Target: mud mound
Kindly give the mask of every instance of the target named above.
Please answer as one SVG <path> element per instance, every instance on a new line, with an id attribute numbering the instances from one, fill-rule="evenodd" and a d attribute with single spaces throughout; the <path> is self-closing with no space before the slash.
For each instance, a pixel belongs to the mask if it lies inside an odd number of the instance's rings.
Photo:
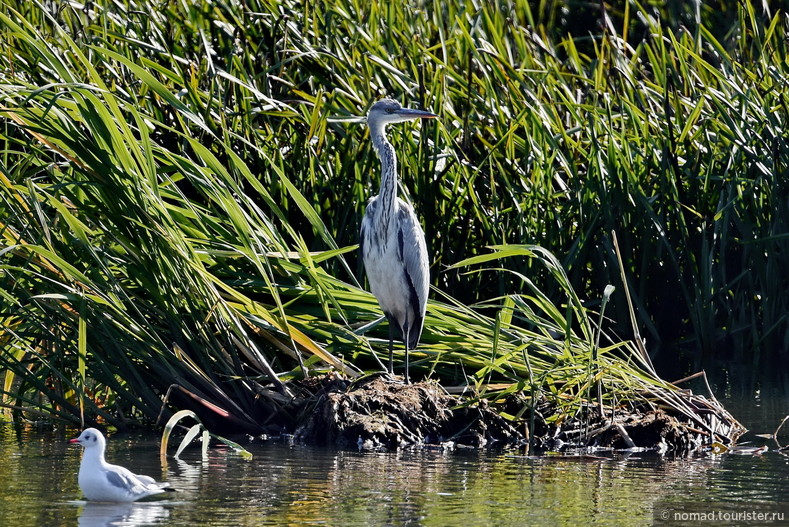
<path id="1" fill-rule="evenodd" d="M 644 394 L 643 399 L 614 407 L 584 402 L 572 412 L 544 398 L 535 403 L 530 397 L 517 393 L 496 401 L 495 412 L 484 399 L 450 394 L 435 382 L 405 384 L 378 373 L 352 381 L 336 373 L 322 376 L 290 381 L 287 396 L 266 388 L 258 394 L 260 406 L 254 422 L 244 421 L 219 406 L 180 389 L 167 392 L 170 399 L 188 402 L 204 423 L 225 435 L 231 430 L 267 436 L 293 438 L 308 444 L 375 449 L 396 449 L 405 445 L 444 444 L 476 447 L 530 445 L 535 453 L 550 451 L 643 449 L 686 454 L 715 443 L 731 447 L 746 430 L 717 401 L 688 391 L 668 390 Z M 516 421 L 507 420 L 501 415 L 518 416 Z"/>
<path id="2" fill-rule="evenodd" d="M 478 447 L 489 443 L 514 444 L 522 440 L 522 436 L 504 419 L 484 406 L 458 407 L 458 401 L 436 384 L 427 382 L 407 385 L 375 374 L 352 383 L 342 382 L 329 382 L 310 404 L 304 406 L 295 435 L 297 439 L 313 444 L 347 446 L 357 445 L 367 448 L 382 448 L 391 449 L 410 444 L 438 444 L 450 441 L 455 443 Z"/>
<path id="3" fill-rule="evenodd" d="M 623 449 L 641 449 L 661 451 L 688 452 L 704 444 L 704 437 L 699 432 L 673 416 L 659 409 L 647 411 L 648 412 L 618 415 L 613 420 L 596 416 L 589 418 L 567 420 L 560 429 L 554 431 L 554 441 L 545 441 L 547 436 L 537 437 L 539 444 L 545 448 L 556 449 L 557 443 L 564 449 L 568 448 Z"/>
<path id="4" fill-rule="evenodd" d="M 676 392 L 684 403 L 684 412 L 667 407 L 663 409 L 647 403 L 634 407 L 605 408 L 603 415 L 597 405 L 585 404 L 576 415 L 559 415 L 560 409 L 546 400 L 540 401 L 532 412 L 527 409 L 531 402 L 518 394 L 497 402 L 497 410 L 505 414 L 522 416 L 516 425 L 488 407 L 484 398 L 473 405 L 466 400 L 448 393 L 437 383 L 425 382 L 407 385 L 376 373 L 353 382 L 332 374 L 324 377 L 304 380 L 299 386 L 298 410 L 290 412 L 295 428 L 295 439 L 309 444 L 360 447 L 370 449 L 394 449 L 407 445 L 448 443 L 473 447 L 531 445 L 536 453 L 548 451 L 574 451 L 591 448 L 596 450 L 643 449 L 686 454 L 714 442 L 730 445 L 746 430 L 715 401 L 689 393 Z"/>

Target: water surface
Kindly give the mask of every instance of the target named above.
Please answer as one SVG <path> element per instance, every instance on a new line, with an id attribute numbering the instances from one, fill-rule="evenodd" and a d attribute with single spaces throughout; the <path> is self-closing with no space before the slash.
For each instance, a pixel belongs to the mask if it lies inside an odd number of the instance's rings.
<path id="1" fill-rule="evenodd" d="M 183 453 L 181 461 L 169 457 L 163 465 L 158 458 L 158 435 L 115 434 L 108 439 L 107 460 L 170 482 L 179 492 L 158 500 L 118 505 L 86 503 L 76 483 L 81 449 L 66 442 L 77 430 L 41 430 L 0 425 L 0 526 L 56 526 L 155 525 L 159 526 L 362 525 L 571 525 L 586 524 L 619 526 L 704 524 L 689 514 L 720 514 L 710 525 L 780 525 L 789 523 L 789 456 L 774 450 L 760 456 L 727 455 L 680 458 L 650 454 L 620 455 L 604 460 L 568 460 L 549 457 L 532 458 L 516 451 L 418 450 L 389 453 L 348 451 L 260 441 L 247 446 L 254 456 L 250 461 L 225 448 L 211 448 L 207 459 L 202 459 L 198 448 Z M 726 405 L 754 432 L 772 432 L 789 409 L 784 400 L 766 404 L 753 399 Z M 734 514 L 783 513 L 783 521 L 727 522 Z M 757 444 L 775 444 L 750 437 Z M 789 442 L 789 426 L 783 440 Z"/>

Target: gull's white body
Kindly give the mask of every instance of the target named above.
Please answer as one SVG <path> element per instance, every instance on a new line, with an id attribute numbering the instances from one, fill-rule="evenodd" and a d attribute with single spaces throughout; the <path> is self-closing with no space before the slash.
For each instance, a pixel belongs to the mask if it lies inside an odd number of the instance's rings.
<path id="1" fill-rule="evenodd" d="M 97 430 L 93 428 L 88 428 L 81 433 L 79 437 L 70 440 L 70 443 L 80 444 L 84 449 L 78 477 L 79 486 L 86 498 L 93 501 L 114 502 L 132 502 L 148 496 L 165 492 L 167 484 L 157 482 L 149 476 L 135 474 L 123 467 L 107 463 L 104 458 L 106 443 L 104 436 Z"/>

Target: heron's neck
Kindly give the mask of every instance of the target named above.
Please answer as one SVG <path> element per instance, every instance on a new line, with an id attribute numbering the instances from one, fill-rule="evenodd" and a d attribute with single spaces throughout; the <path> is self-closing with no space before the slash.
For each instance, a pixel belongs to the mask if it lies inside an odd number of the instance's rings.
<path id="1" fill-rule="evenodd" d="M 377 201 L 382 217 L 382 222 L 387 225 L 395 208 L 397 196 L 397 162 L 394 147 L 389 143 L 382 130 L 372 135 L 373 145 L 381 162 L 381 185 Z"/>

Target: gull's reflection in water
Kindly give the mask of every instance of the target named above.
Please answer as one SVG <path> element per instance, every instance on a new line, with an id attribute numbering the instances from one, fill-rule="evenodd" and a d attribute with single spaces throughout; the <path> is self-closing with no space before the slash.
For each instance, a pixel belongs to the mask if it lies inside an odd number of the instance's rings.
<path id="1" fill-rule="evenodd" d="M 80 514 L 78 522 L 78 527 L 132 527 L 140 525 L 154 525 L 159 524 L 169 516 L 169 510 L 159 503 L 153 502 L 113 503 L 86 502 Z"/>

